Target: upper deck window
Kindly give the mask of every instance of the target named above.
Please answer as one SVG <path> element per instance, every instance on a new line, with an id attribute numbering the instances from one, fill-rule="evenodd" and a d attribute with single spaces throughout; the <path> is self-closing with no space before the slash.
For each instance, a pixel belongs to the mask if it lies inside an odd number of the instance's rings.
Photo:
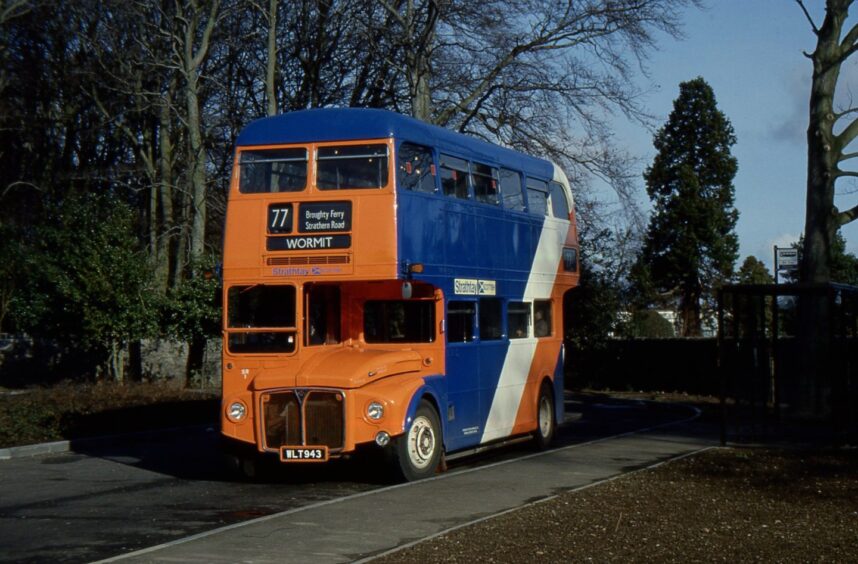
<path id="1" fill-rule="evenodd" d="M 550 182 L 549 184 L 551 205 L 554 217 L 562 219 L 569 219 L 570 209 L 565 190 L 561 184 L 557 182 Z"/>
<path id="2" fill-rule="evenodd" d="M 471 177 L 475 195 L 475 199 L 480 202 L 496 205 L 499 204 L 498 191 L 497 170 L 489 166 L 476 163 L 471 163 Z"/>
<path id="3" fill-rule="evenodd" d="M 398 176 L 399 184 L 402 189 L 430 193 L 435 193 L 435 175 L 432 154 L 429 148 L 409 143 L 403 143 L 398 152 Z"/>
<path id="4" fill-rule="evenodd" d="M 356 145 L 319 147 L 317 151 L 317 187 L 322 190 L 356 189 L 379 188 L 386 186 L 388 182 L 388 146 L 383 144 L 374 144 L 370 145 Z"/>
<path id="5" fill-rule="evenodd" d="M 239 189 L 241 193 L 289 192 L 301 191 L 306 187 L 308 157 L 306 148 L 289 148 L 285 149 L 246 150 L 240 152 L 239 171 L 240 176 Z"/>
<path id="6" fill-rule="evenodd" d="M 442 190 L 445 195 L 463 199 L 469 199 L 468 178 L 469 174 L 467 161 L 447 155 L 441 155 L 441 182 Z"/>
<path id="7" fill-rule="evenodd" d="M 548 209 L 547 205 L 548 197 L 548 183 L 544 181 L 528 177 L 526 186 L 527 190 L 528 211 L 532 214 L 539 215 L 546 215 Z"/>
<path id="8" fill-rule="evenodd" d="M 521 173 L 505 169 L 500 169 L 500 184 L 504 207 L 516 211 L 525 211 L 524 198 L 523 199 Z"/>

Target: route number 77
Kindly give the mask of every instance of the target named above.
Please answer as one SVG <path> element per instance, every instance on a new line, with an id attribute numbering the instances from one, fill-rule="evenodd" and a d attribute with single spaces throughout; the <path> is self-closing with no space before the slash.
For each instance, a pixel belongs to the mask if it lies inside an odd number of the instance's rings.
<path id="1" fill-rule="evenodd" d="M 292 204 L 279 204 L 270 206 L 268 212 L 268 231 L 271 233 L 292 233 Z"/>

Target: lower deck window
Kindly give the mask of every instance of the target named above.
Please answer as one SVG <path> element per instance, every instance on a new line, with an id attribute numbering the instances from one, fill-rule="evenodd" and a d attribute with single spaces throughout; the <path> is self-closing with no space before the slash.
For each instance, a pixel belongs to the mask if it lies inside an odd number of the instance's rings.
<path id="1" fill-rule="evenodd" d="M 528 330 L 530 318 L 530 304 L 521 302 L 509 302 L 507 312 L 507 318 L 509 334 L 509 339 L 524 338 L 528 337 Z"/>
<path id="2" fill-rule="evenodd" d="M 482 298 L 479 303 L 479 326 L 480 338 L 482 341 L 497 340 L 503 338 L 502 312 L 502 305 L 500 299 L 492 298 Z"/>
<path id="3" fill-rule="evenodd" d="M 426 300 L 391 300 L 389 301 L 366 301 L 364 308 L 364 338 L 367 343 L 425 343 L 434 341 L 434 301 Z"/>
<path id="4" fill-rule="evenodd" d="M 464 301 L 452 301 L 448 303 L 447 316 L 447 338 L 449 343 L 455 343 L 470 342 L 474 340 L 475 329 L 475 303 Z"/>
<path id="5" fill-rule="evenodd" d="M 538 338 L 550 336 L 552 332 L 552 301 L 547 301 L 539 300 L 534 302 L 534 336 Z"/>

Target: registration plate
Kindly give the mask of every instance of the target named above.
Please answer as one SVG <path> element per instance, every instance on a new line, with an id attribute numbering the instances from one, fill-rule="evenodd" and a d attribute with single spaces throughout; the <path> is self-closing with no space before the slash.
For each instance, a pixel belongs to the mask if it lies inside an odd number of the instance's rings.
<path id="1" fill-rule="evenodd" d="M 328 450 L 327 446 L 283 446 L 280 450 L 280 459 L 284 462 L 324 462 L 328 460 Z"/>

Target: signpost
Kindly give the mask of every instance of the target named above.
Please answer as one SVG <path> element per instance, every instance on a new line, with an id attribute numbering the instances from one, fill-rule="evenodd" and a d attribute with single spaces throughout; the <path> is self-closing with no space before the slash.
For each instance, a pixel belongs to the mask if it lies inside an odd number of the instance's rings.
<path id="1" fill-rule="evenodd" d="M 775 283 L 778 284 L 778 279 L 780 271 L 788 271 L 793 272 L 798 270 L 799 262 L 798 249 L 793 247 L 780 247 L 774 246 Z"/>

